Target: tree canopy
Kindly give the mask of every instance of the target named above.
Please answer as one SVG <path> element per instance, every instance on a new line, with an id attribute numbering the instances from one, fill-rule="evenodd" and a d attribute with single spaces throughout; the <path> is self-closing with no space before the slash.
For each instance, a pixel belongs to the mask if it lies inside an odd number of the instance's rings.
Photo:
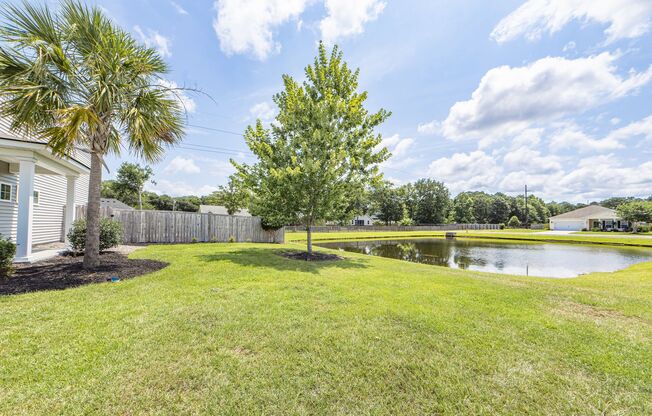
<path id="1" fill-rule="evenodd" d="M 261 216 L 266 226 L 277 227 L 294 223 L 306 224 L 308 231 L 308 253 L 312 251 L 310 236 L 311 227 L 319 221 L 341 220 L 352 202 L 358 199 L 368 186 L 382 179 L 377 165 L 390 157 L 386 148 L 378 148 L 382 137 L 374 130 L 389 117 L 390 113 L 382 109 L 372 114 L 364 108 L 367 92 L 358 92 L 358 70 L 352 71 L 344 61 L 342 52 L 335 46 L 329 56 L 324 45 L 320 43 L 317 57 L 305 70 L 306 80 L 300 84 L 287 74 L 283 76 L 284 90 L 273 97 L 279 111 L 274 123 L 266 129 L 260 120 L 246 129 L 245 139 L 250 149 L 258 158 L 258 162 L 251 165 L 232 162 L 237 170 L 237 176 L 252 195 L 250 206 L 253 214 Z"/>

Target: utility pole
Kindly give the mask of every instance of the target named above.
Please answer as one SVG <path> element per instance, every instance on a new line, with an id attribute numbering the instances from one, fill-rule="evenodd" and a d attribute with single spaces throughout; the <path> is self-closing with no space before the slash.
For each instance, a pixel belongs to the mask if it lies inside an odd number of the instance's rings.
<path id="1" fill-rule="evenodd" d="M 525 199 L 524 197 L 525 203 L 525 224 L 526 228 L 529 228 L 528 223 L 529 225 L 529 221 L 528 202 L 528 189 L 526 184 L 525 187 Z"/>

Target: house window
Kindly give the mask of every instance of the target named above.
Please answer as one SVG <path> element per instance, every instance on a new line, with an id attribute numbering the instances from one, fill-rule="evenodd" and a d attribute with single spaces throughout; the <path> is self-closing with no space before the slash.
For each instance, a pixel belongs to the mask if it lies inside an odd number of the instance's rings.
<path id="1" fill-rule="evenodd" d="M 12 200 L 12 185 L 4 183 L 0 183 L 0 201 L 3 201 L 8 202 Z"/>
<path id="2" fill-rule="evenodd" d="M 40 196 L 40 192 L 38 191 L 34 191 L 33 194 L 33 203 L 34 205 L 38 205 L 39 204 Z"/>

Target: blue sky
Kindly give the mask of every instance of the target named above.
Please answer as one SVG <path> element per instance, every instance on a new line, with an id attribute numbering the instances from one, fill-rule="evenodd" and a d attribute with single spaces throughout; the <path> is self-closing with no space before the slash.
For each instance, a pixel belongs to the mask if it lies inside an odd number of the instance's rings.
<path id="1" fill-rule="evenodd" d="M 98 0 L 97 4 L 138 39 L 159 50 L 173 67 L 168 79 L 178 85 L 201 89 L 213 99 L 200 94 L 188 94 L 189 126 L 184 144 L 168 152 L 164 160 L 154 166 L 157 184 L 148 189 L 173 195 L 206 194 L 225 182 L 232 171 L 228 158 L 253 162 L 239 133 L 258 116 L 269 123 L 275 112 L 271 96 L 281 88 L 281 75 L 286 73 L 301 79 L 304 67 L 313 59 L 319 39 L 340 45 L 349 64 L 361 69 L 361 87 L 369 92 L 368 109 L 389 109 L 394 115 L 380 128 L 385 144 L 395 156 L 382 166 L 386 177 L 398 184 L 428 176 L 442 181 L 455 193 L 465 190 L 516 193 L 526 184 L 543 198 L 583 202 L 616 195 L 645 196 L 652 194 L 652 0 L 519 0 L 483 1 L 299 0 Z M 131 160 L 128 155 L 109 160 L 112 176 L 122 160 Z"/>

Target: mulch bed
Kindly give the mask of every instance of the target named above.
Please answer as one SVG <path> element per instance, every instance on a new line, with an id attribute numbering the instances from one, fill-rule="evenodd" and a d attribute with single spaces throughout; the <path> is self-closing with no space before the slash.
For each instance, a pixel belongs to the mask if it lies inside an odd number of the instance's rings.
<path id="1" fill-rule="evenodd" d="M 100 260 L 100 266 L 93 270 L 84 270 L 82 266 L 83 256 L 61 256 L 31 264 L 16 264 L 16 270 L 13 276 L 7 279 L 0 279 L 0 295 L 16 294 L 46 290 L 61 290 L 93 283 L 105 282 L 112 277 L 117 277 L 121 280 L 131 278 L 163 269 L 169 264 L 155 260 L 139 259 L 128 259 L 125 254 L 113 252 L 102 253 Z"/>
<path id="2" fill-rule="evenodd" d="M 299 252 L 293 251 L 291 252 L 279 252 L 278 255 L 286 258 L 295 260 L 312 261 L 335 261 L 344 260 L 344 258 L 335 254 L 329 254 L 317 252 L 313 252 L 309 258 L 307 252 Z"/>

